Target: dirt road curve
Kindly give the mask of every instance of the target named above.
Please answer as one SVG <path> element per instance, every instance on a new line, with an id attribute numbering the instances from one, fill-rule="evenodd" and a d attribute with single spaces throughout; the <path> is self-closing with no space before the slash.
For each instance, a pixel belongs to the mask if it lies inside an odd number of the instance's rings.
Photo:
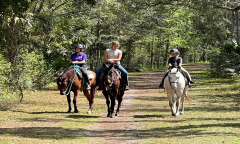
<path id="1" fill-rule="evenodd" d="M 100 119 L 98 123 L 91 125 L 88 129 L 92 131 L 96 131 L 98 133 L 86 134 L 88 135 L 92 135 L 90 141 L 87 141 L 90 143 L 119 144 L 141 143 L 142 142 L 133 138 L 134 137 L 140 137 L 142 136 L 135 133 L 128 134 L 130 133 L 126 133 L 126 131 L 144 130 L 145 126 L 140 122 L 134 121 L 134 117 L 132 116 L 140 115 L 141 113 L 134 110 L 133 102 L 132 101 L 139 96 L 143 96 L 144 94 L 151 93 L 158 93 L 159 91 L 158 86 L 162 76 L 163 72 L 155 72 L 153 73 L 143 73 L 136 75 L 138 76 L 131 77 L 130 75 L 130 87 L 131 89 L 125 93 L 124 97 L 123 104 L 120 110 L 120 116 L 112 118 L 108 118 L 106 117 L 107 113 L 103 114 Z M 209 65 L 191 65 L 183 67 L 191 73 L 191 71 L 198 70 L 209 67 Z M 166 98 L 166 104 L 168 103 Z"/>

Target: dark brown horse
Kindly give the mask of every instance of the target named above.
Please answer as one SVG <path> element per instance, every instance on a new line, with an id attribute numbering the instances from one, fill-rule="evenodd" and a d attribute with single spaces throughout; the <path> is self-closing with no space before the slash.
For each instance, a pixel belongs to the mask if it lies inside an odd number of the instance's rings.
<path id="1" fill-rule="evenodd" d="M 75 69 L 76 68 L 71 68 L 66 70 L 62 73 L 61 73 L 57 79 L 57 81 L 58 89 L 60 90 L 60 94 L 62 95 L 66 95 L 67 97 L 68 104 L 69 108 L 67 112 L 70 113 L 72 109 L 71 106 L 71 101 L 70 92 L 71 90 L 74 94 L 73 102 L 74 106 L 74 112 L 77 113 L 79 112 L 76 105 L 77 101 L 77 97 L 80 90 L 81 90 L 83 78 L 79 77 L 76 72 Z M 88 114 L 91 114 L 92 112 L 92 104 L 94 103 L 95 91 L 96 85 L 95 87 L 96 75 L 93 71 L 87 71 L 91 84 L 90 83 L 91 89 L 89 94 L 89 90 L 86 90 L 86 83 L 84 83 L 83 88 L 83 92 L 84 94 L 87 98 L 89 102 L 89 109 Z"/>
<path id="2" fill-rule="evenodd" d="M 123 101 L 124 89 L 123 81 L 121 78 L 121 72 L 117 70 L 118 66 L 113 64 L 105 64 L 103 65 L 104 69 L 103 71 L 104 75 L 101 80 L 101 84 L 102 92 L 106 99 L 106 103 L 108 108 L 108 112 L 107 117 L 113 118 L 114 114 L 115 100 L 116 98 L 118 101 L 118 105 L 115 116 L 118 116 L 119 114 L 119 109 L 121 105 L 122 99 Z M 111 108 L 110 106 L 111 104 Z"/>

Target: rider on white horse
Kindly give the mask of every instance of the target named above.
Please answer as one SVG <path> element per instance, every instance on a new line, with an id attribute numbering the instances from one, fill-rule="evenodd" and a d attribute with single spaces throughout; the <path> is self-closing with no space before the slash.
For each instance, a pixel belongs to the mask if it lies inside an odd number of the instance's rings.
<path id="1" fill-rule="evenodd" d="M 179 67 L 186 77 L 188 79 L 189 83 L 190 84 L 188 84 L 190 88 L 192 86 L 190 85 L 196 82 L 192 81 L 190 74 L 185 70 L 182 66 L 183 61 L 181 57 L 178 56 L 179 52 L 179 50 L 175 48 L 170 51 L 170 52 L 172 56 L 172 57 L 169 58 L 168 62 L 169 68 L 174 67 Z M 159 88 L 164 88 L 164 80 L 166 77 L 169 71 L 169 69 L 163 76 L 163 78 L 159 86 Z"/>

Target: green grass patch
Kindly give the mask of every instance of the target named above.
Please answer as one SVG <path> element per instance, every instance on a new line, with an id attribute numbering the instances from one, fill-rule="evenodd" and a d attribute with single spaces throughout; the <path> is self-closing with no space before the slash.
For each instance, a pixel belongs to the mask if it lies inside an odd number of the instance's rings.
<path id="1" fill-rule="evenodd" d="M 103 112 L 104 113 L 106 110 L 105 101 L 103 95 L 97 95 L 95 99 L 95 103 L 93 106 L 93 114 L 87 114 L 88 108 L 88 102 L 85 96 L 81 93 L 78 97 L 77 106 L 81 113 L 66 113 L 68 106 L 66 96 L 61 96 L 55 87 L 55 91 L 45 91 L 33 93 L 29 93 L 25 95 L 23 100 L 21 104 L 16 104 L 15 106 L 8 109 L 1 109 L 0 114 L 0 139 L 1 143 L 22 143 L 26 144 L 39 143 L 67 143 L 65 144 L 74 143 L 87 143 L 87 141 L 91 132 L 88 128 L 92 124 L 97 122 Z M 73 105 L 71 101 L 72 107 L 73 110 Z"/>
<path id="2" fill-rule="evenodd" d="M 133 116 L 135 121 L 141 121 L 142 125 L 145 125 L 145 129 L 137 132 L 142 136 L 141 143 L 173 143 L 184 144 L 188 143 L 195 144 L 201 144 L 210 143 L 215 144 L 221 143 L 236 144 L 240 143 L 239 134 L 240 136 L 240 118 L 239 114 L 240 108 L 239 101 L 240 103 L 239 86 L 238 81 L 227 78 L 210 78 L 208 69 L 200 71 L 192 71 L 191 73 L 197 83 L 189 91 L 190 101 L 185 101 L 185 113 L 179 117 L 172 117 L 166 94 L 163 90 L 153 90 L 151 93 L 149 90 L 145 90 L 139 97 L 134 100 L 136 110 L 142 114 Z"/>

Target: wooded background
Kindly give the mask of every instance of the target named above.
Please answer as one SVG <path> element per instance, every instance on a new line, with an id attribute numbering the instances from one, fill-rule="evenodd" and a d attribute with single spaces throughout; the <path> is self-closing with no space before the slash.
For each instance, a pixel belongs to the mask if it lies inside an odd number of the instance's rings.
<path id="1" fill-rule="evenodd" d="M 165 67 L 168 59 L 170 57 L 169 52 L 171 48 L 178 48 L 185 63 L 210 62 L 211 66 L 211 74 L 214 76 L 226 76 L 225 68 L 233 67 L 238 73 L 240 54 L 239 17 L 240 2 L 237 0 L 147 0 L 6 0 L 0 0 L 0 90 L 0 95 L 16 94 L 21 93 L 26 90 L 37 90 L 42 88 L 51 81 L 55 81 L 53 77 L 68 67 L 70 55 L 75 51 L 74 45 L 78 43 L 83 43 L 86 47 L 85 52 L 88 56 L 87 67 L 94 71 L 101 67 L 104 62 L 103 57 L 105 50 L 110 47 L 110 42 L 117 39 L 120 43 L 120 48 L 123 52 L 121 63 L 124 67 L 130 70 L 138 69 L 139 70 L 155 70 Z"/>

